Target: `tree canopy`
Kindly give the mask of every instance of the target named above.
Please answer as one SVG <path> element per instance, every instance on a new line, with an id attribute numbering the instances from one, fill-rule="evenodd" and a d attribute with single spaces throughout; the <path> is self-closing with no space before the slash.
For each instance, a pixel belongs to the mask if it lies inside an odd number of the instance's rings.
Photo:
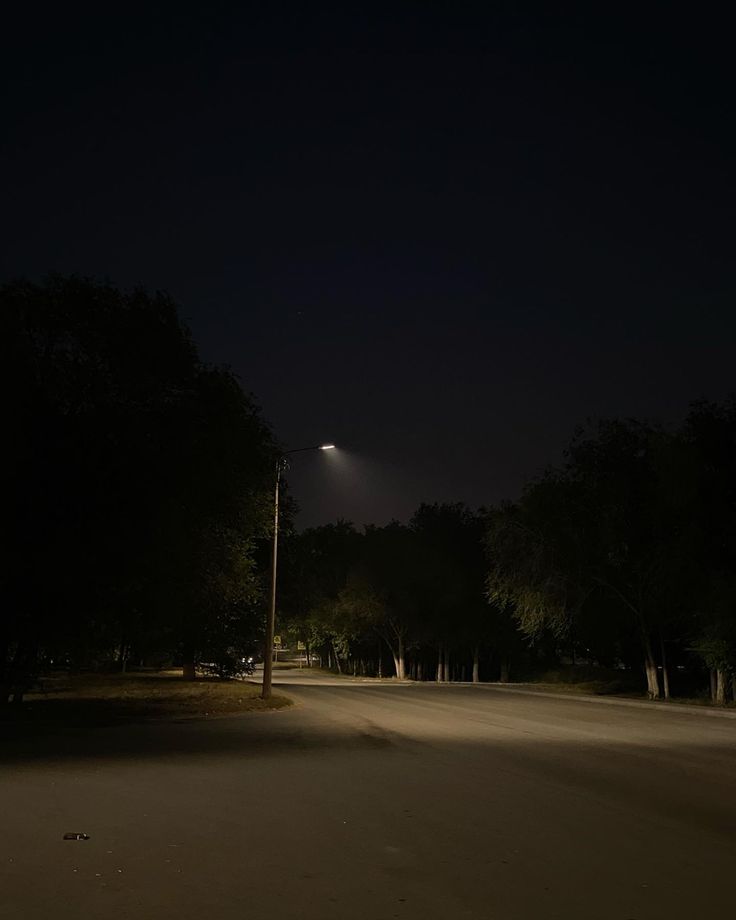
<path id="1" fill-rule="evenodd" d="M 203 365 L 173 302 L 164 294 L 122 293 L 112 287 L 76 277 L 51 277 L 42 283 L 18 282 L 0 287 L 0 301 L 9 331 L 12 392 L 8 414 L 11 466 L 8 525 L 10 550 L 3 621 L 0 627 L 0 681 L 6 690 L 23 682 L 42 658 L 54 658 L 86 663 L 114 659 L 175 659 L 191 668 L 195 658 L 232 643 L 255 640 L 260 628 L 256 613 L 261 581 L 254 554 L 255 542 L 267 532 L 269 500 L 276 444 L 257 407 L 227 369 Z"/>
<path id="2" fill-rule="evenodd" d="M 696 685 L 710 670 L 713 697 L 721 702 L 733 695 L 736 670 L 736 598 L 733 575 L 736 550 L 736 410 L 732 399 L 722 405 L 696 403 L 680 428 L 672 430 L 634 419 L 611 419 L 588 423 L 574 434 L 562 464 L 529 483 L 518 500 L 475 512 L 461 505 L 422 505 L 409 522 L 357 530 L 348 524 L 315 529 L 293 538 L 292 553 L 304 562 L 301 576 L 286 592 L 300 601 L 299 616 L 288 599 L 283 612 L 291 629 L 335 668 L 382 674 L 384 650 L 396 676 L 429 679 L 509 678 L 511 671 L 528 676 L 554 666 L 581 665 L 618 675 L 633 690 L 641 676 L 650 698 L 698 692 Z M 307 559 L 316 552 L 320 564 L 310 567 Z"/>

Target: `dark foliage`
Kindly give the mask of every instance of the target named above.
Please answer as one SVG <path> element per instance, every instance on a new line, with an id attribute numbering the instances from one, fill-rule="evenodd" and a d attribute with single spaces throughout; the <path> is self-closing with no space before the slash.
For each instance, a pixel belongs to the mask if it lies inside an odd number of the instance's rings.
<path id="1" fill-rule="evenodd" d="M 0 639 L 0 699 L 20 690 L 41 661 L 64 660 L 77 667 L 145 659 L 193 661 L 226 632 L 252 636 L 258 629 L 257 605 L 261 577 L 254 563 L 254 543 L 268 528 L 268 508 L 275 447 L 256 407 L 227 370 L 203 366 L 170 298 L 138 291 L 128 294 L 81 278 L 51 277 L 42 284 L 19 282 L 0 288 L 0 302 L 8 331 L 8 362 L 13 386 L 8 415 L 10 470 L 6 517 L 10 540 Z"/>

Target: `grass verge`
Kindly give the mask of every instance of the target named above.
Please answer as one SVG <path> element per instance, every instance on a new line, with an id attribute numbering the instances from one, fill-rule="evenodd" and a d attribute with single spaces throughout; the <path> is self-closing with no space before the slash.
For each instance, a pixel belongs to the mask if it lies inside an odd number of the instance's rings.
<path id="1" fill-rule="evenodd" d="M 243 681 L 222 681 L 201 677 L 187 682 L 176 672 L 134 673 L 112 675 L 90 674 L 46 676 L 42 679 L 41 688 L 28 694 L 20 706 L 10 705 L 0 711 L 0 719 L 4 721 L 45 724 L 111 724 L 128 721 L 167 720 L 202 718 L 284 708 L 292 704 L 288 698 L 277 695 L 266 701 L 260 699 L 260 687 Z"/>

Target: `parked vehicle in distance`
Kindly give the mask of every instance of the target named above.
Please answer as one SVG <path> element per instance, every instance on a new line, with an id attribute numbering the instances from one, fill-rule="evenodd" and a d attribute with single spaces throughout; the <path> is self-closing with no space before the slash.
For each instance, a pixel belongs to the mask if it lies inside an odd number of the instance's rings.
<path id="1" fill-rule="evenodd" d="M 198 668 L 205 676 L 214 677 L 224 680 L 233 679 L 242 679 L 252 675 L 255 671 L 254 657 L 228 653 L 219 656 L 217 660 L 208 662 L 200 662 Z"/>

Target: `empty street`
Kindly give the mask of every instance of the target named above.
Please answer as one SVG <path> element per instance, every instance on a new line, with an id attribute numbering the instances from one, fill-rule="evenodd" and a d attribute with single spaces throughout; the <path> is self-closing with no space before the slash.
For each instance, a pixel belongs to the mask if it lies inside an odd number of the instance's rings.
<path id="1" fill-rule="evenodd" d="M 77 917 L 242 918 L 247 916 L 317 920 L 416 918 L 596 918 L 600 920 L 652 920 L 707 915 L 732 903 L 736 816 L 736 719 L 520 693 L 491 686 L 442 686 L 350 681 L 276 671 L 275 691 L 288 693 L 297 704 L 290 710 L 200 721 L 157 723 L 70 731 L 42 741 L 28 737 L 8 738 L 2 769 L 2 867 L 0 917 L 42 920 Z M 89 834 L 87 841 L 63 841 L 69 831 Z"/>

